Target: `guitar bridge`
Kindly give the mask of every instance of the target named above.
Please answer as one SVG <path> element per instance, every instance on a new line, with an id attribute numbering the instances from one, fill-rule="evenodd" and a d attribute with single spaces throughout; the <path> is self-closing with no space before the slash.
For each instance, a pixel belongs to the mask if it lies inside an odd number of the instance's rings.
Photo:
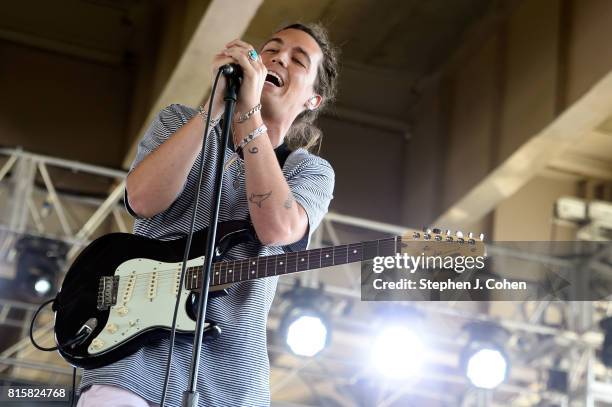
<path id="1" fill-rule="evenodd" d="M 116 305 L 118 289 L 119 287 L 119 276 L 104 276 L 100 278 L 99 285 L 97 300 L 97 309 L 101 311 L 108 310 L 110 306 Z"/>

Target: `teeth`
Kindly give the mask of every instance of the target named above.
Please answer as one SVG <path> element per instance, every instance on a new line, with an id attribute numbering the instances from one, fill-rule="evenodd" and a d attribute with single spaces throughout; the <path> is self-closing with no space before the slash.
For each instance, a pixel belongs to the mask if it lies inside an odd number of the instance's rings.
<path id="1" fill-rule="evenodd" d="M 281 87 L 284 84 L 282 78 L 276 73 L 272 71 L 268 71 L 268 75 L 269 74 L 277 78 L 278 82 L 280 85 Z"/>

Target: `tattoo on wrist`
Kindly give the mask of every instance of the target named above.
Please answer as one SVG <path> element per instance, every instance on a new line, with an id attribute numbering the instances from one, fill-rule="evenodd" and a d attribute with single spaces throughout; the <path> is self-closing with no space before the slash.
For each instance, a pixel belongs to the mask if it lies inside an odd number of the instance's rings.
<path id="1" fill-rule="evenodd" d="M 255 146 L 254 146 L 248 150 L 251 154 L 255 154 L 258 153 L 258 148 Z"/>
<path id="2" fill-rule="evenodd" d="M 290 191 L 289 194 L 288 198 L 284 201 L 283 205 L 286 209 L 290 209 L 291 208 L 293 203 L 295 200 L 292 193 Z"/>
<path id="3" fill-rule="evenodd" d="M 269 192 L 261 194 L 259 194 L 251 193 L 248 199 L 250 203 L 256 204 L 260 209 L 262 206 L 262 202 L 271 196 L 272 192 L 273 191 L 269 191 Z"/>

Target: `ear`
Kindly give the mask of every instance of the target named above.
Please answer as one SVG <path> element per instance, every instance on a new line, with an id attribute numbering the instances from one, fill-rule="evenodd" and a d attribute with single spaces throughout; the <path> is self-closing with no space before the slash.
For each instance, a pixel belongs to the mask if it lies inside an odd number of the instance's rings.
<path id="1" fill-rule="evenodd" d="M 315 94 L 309 98 L 305 104 L 305 105 L 308 110 L 316 110 L 321 104 L 322 100 L 322 96 Z"/>

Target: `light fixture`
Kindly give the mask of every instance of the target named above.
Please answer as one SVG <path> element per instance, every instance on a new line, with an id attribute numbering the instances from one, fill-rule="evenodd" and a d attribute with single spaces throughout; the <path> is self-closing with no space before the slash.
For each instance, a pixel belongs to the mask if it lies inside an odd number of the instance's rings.
<path id="1" fill-rule="evenodd" d="M 18 240 L 15 247 L 17 252 L 16 269 L 16 281 L 19 286 L 19 292 L 24 299 L 30 301 L 36 301 L 50 297 L 55 294 L 58 274 L 65 260 L 68 247 L 65 242 L 41 237 L 31 236 L 24 236 Z"/>
<path id="2" fill-rule="evenodd" d="M 376 310 L 377 318 L 375 327 L 376 333 L 371 344 L 370 363 L 378 374 L 388 380 L 405 380 L 416 377 L 421 370 L 424 362 L 426 350 L 422 336 L 423 315 L 414 308 L 392 304 L 383 304 Z"/>
<path id="3" fill-rule="evenodd" d="M 280 323 L 279 330 L 279 336 L 290 351 L 298 356 L 313 357 L 323 350 L 330 343 L 331 329 L 326 310 L 332 299 L 323 293 L 323 285 L 317 289 L 302 287 L 297 279 L 296 285 L 282 296 L 289 301 Z"/>
<path id="4" fill-rule="evenodd" d="M 423 363 L 424 345 L 417 333 L 412 330 L 406 325 L 393 324 L 382 328 L 381 332 L 377 335 L 372 347 L 371 358 L 372 363 L 380 374 L 389 379 L 403 379 L 415 376 L 420 370 Z"/>
<path id="5" fill-rule="evenodd" d="M 488 322 L 476 322 L 467 324 L 464 328 L 469 332 L 470 338 L 461 355 L 461 363 L 465 374 L 473 386 L 484 389 L 494 389 L 507 379 L 509 372 L 509 361 L 504 349 L 504 345 L 507 339 L 507 332 L 499 326 Z"/>
<path id="6" fill-rule="evenodd" d="M 38 278 L 34 285 L 34 288 L 36 292 L 42 296 L 45 296 L 50 292 L 53 285 L 49 278 L 43 277 L 39 277 L 41 278 Z"/>
<path id="7" fill-rule="evenodd" d="M 600 320 L 599 324 L 604 334 L 604 338 L 601 350 L 599 354 L 603 364 L 607 367 L 612 367 L 612 317 L 607 317 Z"/>

